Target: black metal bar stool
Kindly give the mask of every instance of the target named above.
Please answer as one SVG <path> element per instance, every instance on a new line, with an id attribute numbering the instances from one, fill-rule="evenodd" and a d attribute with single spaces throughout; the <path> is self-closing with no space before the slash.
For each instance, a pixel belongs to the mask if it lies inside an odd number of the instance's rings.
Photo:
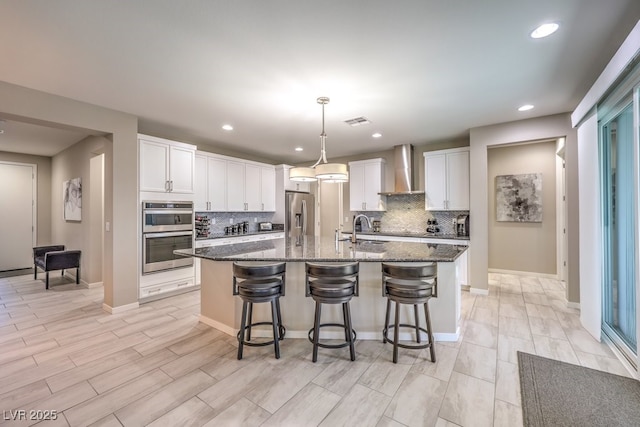
<path id="1" fill-rule="evenodd" d="M 387 304 L 383 334 L 383 342 L 393 342 L 393 362 L 397 364 L 398 354 L 398 347 L 413 349 L 419 349 L 430 348 L 431 361 L 436 362 L 434 342 L 428 305 L 429 300 L 433 297 L 437 297 L 437 265 L 433 263 L 382 263 L 382 280 L 383 296 L 387 296 Z M 399 304 L 409 304 L 414 306 L 414 325 L 400 323 L 399 311 Z M 417 344 L 407 344 L 399 343 L 399 327 L 407 327 L 415 330 Z M 419 326 L 418 304 L 423 304 L 425 313 L 426 329 Z M 395 323 L 390 325 L 391 301 L 395 302 Z M 421 344 L 420 331 L 427 333 L 428 343 Z M 389 339 L 388 334 L 390 328 L 394 329 L 393 341 Z"/>
<path id="2" fill-rule="evenodd" d="M 242 316 L 240 329 L 237 335 L 238 343 L 238 360 L 242 359 L 244 345 L 253 346 L 264 346 L 273 344 L 276 358 L 280 357 L 279 341 L 284 339 L 286 330 L 282 323 L 279 298 L 285 295 L 285 279 L 286 263 L 245 263 L 233 262 L 233 295 L 239 295 L 243 301 Z M 270 323 L 266 321 L 253 323 L 253 303 L 270 302 L 272 318 Z M 272 325 L 273 331 L 273 340 L 264 342 L 251 342 L 251 328 L 259 325 Z"/>
<path id="3" fill-rule="evenodd" d="M 356 337 L 356 333 L 352 326 L 349 302 L 353 296 L 358 296 L 358 283 L 359 263 L 341 263 L 337 264 L 325 263 L 319 264 L 306 262 L 305 296 L 314 298 L 315 304 L 315 310 L 314 327 L 309 330 L 308 338 L 313 344 L 313 362 L 317 362 L 318 347 L 329 348 L 341 348 L 349 345 L 351 361 L 355 361 L 355 349 L 354 344 Z M 339 344 L 319 343 L 320 328 L 328 326 L 344 328 L 345 342 Z M 321 323 L 321 310 L 322 304 L 342 304 L 343 323 Z"/>

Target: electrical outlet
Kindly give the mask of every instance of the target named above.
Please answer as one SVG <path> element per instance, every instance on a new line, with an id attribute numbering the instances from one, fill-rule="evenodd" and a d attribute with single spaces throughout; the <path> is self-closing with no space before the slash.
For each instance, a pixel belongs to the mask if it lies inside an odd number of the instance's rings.
<path id="1" fill-rule="evenodd" d="M 233 218 L 230 218 L 229 221 L 230 224 L 233 224 Z"/>
<path id="2" fill-rule="evenodd" d="M 216 219 L 214 216 L 211 220 L 212 225 L 213 224 L 216 224 Z"/>
<path id="3" fill-rule="evenodd" d="M 256 217 L 254 217 L 254 223 L 258 222 L 258 218 Z"/>

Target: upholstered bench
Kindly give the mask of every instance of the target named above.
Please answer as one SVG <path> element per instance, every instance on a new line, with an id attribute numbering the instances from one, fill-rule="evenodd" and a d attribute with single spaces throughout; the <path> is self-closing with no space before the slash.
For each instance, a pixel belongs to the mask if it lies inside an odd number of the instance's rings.
<path id="1" fill-rule="evenodd" d="M 46 274 L 46 289 L 49 289 L 49 271 L 62 270 L 62 276 L 65 269 L 76 268 L 76 284 L 80 284 L 80 264 L 81 250 L 65 250 L 65 245 L 51 245 L 49 246 L 33 247 L 34 269 L 34 279 L 37 279 L 38 268 L 42 269 Z"/>

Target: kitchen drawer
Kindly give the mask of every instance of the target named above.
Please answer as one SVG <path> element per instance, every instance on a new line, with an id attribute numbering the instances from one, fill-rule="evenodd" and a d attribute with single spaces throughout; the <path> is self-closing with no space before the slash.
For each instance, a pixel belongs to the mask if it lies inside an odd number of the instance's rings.
<path id="1" fill-rule="evenodd" d="M 150 297 L 173 291 L 177 290 L 184 289 L 195 286 L 194 278 L 190 277 L 185 279 L 162 283 L 148 286 L 140 288 L 140 298 Z"/>

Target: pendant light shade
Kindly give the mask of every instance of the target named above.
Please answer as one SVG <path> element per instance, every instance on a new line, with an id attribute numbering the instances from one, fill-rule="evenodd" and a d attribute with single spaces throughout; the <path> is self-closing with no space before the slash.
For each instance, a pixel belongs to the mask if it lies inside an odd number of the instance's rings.
<path id="1" fill-rule="evenodd" d="M 332 163 L 323 163 L 315 166 L 315 174 L 316 178 L 323 180 L 332 180 L 344 178 L 348 178 L 348 172 L 346 164 Z"/>
<path id="2" fill-rule="evenodd" d="M 296 167 L 290 169 L 289 174 L 289 178 L 291 181 L 304 182 L 312 182 L 317 180 L 314 169 L 310 167 Z"/>
<path id="3" fill-rule="evenodd" d="M 348 182 L 348 170 L 347 165 L 338 163 L 328 163 L 326 157 L 326 135 L 324 127 L 324 106 L 329 103 L 329 97 L 318 97 L 317 102 L 322 105 L 322 132 L 320 136 L 321 144 L 321 150 L 320 157 L 316 163 L 310 167 L 295 167 L 290 169 L 289 174 L 290 181 L 305 182 L 320 180 L 330 183 Z"/>

